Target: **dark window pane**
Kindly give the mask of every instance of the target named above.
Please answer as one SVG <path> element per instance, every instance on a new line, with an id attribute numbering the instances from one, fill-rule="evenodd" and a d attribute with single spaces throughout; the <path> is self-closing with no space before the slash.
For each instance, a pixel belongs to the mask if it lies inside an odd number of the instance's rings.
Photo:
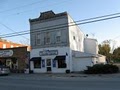
<path id="1" fill-rule="evenodd" d="M 66 65 L 65 60 L 58 60 L 58 68 L 66 68 Z"/>
<path id="2" fill-rule="evenodd" d="M 41 68 L 41 60 L 35 60 L 34 63 L 34 68 Z"/>

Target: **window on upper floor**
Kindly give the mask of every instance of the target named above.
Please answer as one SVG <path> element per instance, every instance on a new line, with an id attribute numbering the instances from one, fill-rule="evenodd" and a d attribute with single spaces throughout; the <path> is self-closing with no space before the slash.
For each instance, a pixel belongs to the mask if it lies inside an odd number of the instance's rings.
<path id="1" fill-rule="evenodd" d="M 13 48 L 15 46 L 11 45 L 10 47 Z"/>
<path id="2" fill-rule="evenodd" d="M 6 44 L 3 44 L 3 48 L 6 48 Z"/>
<path id="3" fill-rule="evenodd" d="M 36 35 L 36 45 L 40 45 L 41 41 L 40 43 L 40 33 Z"/>
<path id="4" fill-rule="evenodd" d="M 49 44 L 50 42 L 50 34 L 51 33 L 47 32 L 45 34 L 44 40 L 44 44 Z"/>
<path id="5" fill-rule="evenodd" d="M 61 32 L 59 31 L 57 31 L 56 36 L 56 41 L 58 44 L 61 40 Z"/>
<path id="6" fill-rule="evenodd" d="M 74 41 L 75 40 L 75 36 L 73 36 Z"/>
<path id="7" fill-rule="evenodd" d="M 56 42 L 60 42 L 60 36 L 56 36 Z"/>

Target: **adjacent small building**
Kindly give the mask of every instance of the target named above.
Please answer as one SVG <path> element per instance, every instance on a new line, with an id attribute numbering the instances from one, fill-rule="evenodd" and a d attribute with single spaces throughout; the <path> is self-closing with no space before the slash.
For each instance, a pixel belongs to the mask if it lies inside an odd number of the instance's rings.
<path id="1" fill-rule="evenodd" d="M 23 72 L 24 70 L 27 66 L 28 60 L 27 51 L 27 47 L 16 47 L 14 48 L 0 49 L 0 65 L 2 65 L 6 66 L 10 68 L 11 72 Z"/>
<path id="2" fill-rule="evenodd" d="M 11 72 L 24 72 L 24 69 L 28 68 L 29 61 L 28 60 L 30 55 L 29 54 L 30 46 L 26 46 L 22 44 L 15 43 L 4 39 L 0 39 L 0 65 L 2 65 L 6 66 L 10 68 Z"/>
<path id="3" fill-rule="evenodd" d="M 0 37 L 0 48 L 5 48 L 3 49 L 8 48 L 21 47 L 26 45 L 24 45 L 20 44 L 9 41 L 5 39 L 1 39 Z"/>
<path id="4" fill-rule="evenodd" d="M 97 63 L 105 63 L 105 57 L 101 55 L 98 54 L 98 44 L 96 39 L 90 39 L 85 37 L 85 35 L 76 24 L 69 14 L 66 12 L 64 12 L 56 14 L 52 11 L 48 11 L 46 12 L 42 12 L 38 18 L 32 19 L 29 20 L 30 24 L 30 33 L 31 49 L 32 47 L 30 54 L 30 70 L 31 70 L 35 73 L 45 73 L 49 72 L 54 73 L 64 73 L 67 71 L 74 72 L 86 70 L 87 66 L 91 66 Z M 102 57 L 102 62 L 101 60 Z"/>

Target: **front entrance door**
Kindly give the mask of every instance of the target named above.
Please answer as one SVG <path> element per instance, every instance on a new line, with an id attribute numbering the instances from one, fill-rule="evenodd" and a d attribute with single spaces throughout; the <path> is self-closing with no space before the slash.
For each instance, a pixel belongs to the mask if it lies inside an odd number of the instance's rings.
<path id="1" fill-rule="evenodd" d="M 7 59 L 6 62 L 6 66 L 10 68 L 11 70 L 13 68 L 13 64 L 11 59 Z"/>
<path id="2" fill-rule="evenodd" d="M 47 59 L 46 62 L 46 66 L 47 72 L 51 72 L 52 71 L 51 68 L 51 59 Z"/>

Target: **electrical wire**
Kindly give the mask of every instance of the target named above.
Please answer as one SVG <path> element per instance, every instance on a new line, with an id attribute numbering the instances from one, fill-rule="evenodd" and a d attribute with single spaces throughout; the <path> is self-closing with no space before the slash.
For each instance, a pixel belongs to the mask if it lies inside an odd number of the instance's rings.
<path id="1" fill-rule="evenodd" d="M 27 13 L 32 11 L 32 12 L 36 10 L 37 9 L 46 7 L 45 8 L 48 6 L 51 7 L 49 6 L 54 6 L 60 4 L 72 1 L 70 0 L 63 0 L 65 1 L 56 2 L 51 4 L 51 3 L 44 6 L 39 6 L 41 7 L 34 8 L 27 10 L 26 10 L 12 14 L 9 14 L 9 16 L 18 15 L 23 13 Z M 10 10 L 2 11 L 1 14 L 3 14 L 5 12 L 10 11 L 16 9 L 17 9 L 17 7 L 15 8 L 14 8 Z M 20 8 L 22 8 L 21 6 Z M 18 8 L 19 8 L 20 7 L 18 7 Z"/>
<path id="2" fill-rule="evenodd" d="M 13 32 L 18 33 L 16 32 L 12 29 L 4 24 L 0 22 L 1 26 L 2 25 L 9 30 Z M 20 36 L 22 37 L 28 40 L 30 40 L 24 36 Z"/>
<path id="3" fill-rule="evenodd" d="M 31 31 L 31 33 L 33 33 L 46 30 L 46 29 L 49 30 L 58 29 L 70 26 L 80 25 L 87 24 L 95 22 L 108 20 L 112 19 L 119 18 L 120 16 L 115 16 L 111 17 L 108 17 L 100 19 L 87 21 L 85 22 L 81 22 L 77 23 L 75 22 L 74 24 L 70 24 L 64 25 L 66 24 L 62 25 L 58 24 L 60 25 L 56 25 L 57 27 L 54 26 L 41 28 L 34 29 L 34 31 Z M 21 32 L 23 33 L 19 32 L 12 34 L 8 34 L 2 35 L 1 39 L 2 38 L 11 37 L 16 36 L 28 34 L 30 34 L 30 31 L 31 30 L 27 31 L 25 31 Z M 80 19 L 79 21 L 81 21 Z M 73 22 L 72 21 L 72 23 L 73 23 Z M 58 26 L 59 26 L 59 27 L 58 28 Z M 52 27 L 52 28 L 51 29 L 51 27 Z"/>
<path id="4" fill-rule="evenodd" d="M 13 8 L 1 11 L 0 12 L 1 13 L 9 12 L 10 11 L 22 8 L 27 7 L 33 5 L 35 5 L 42 2 L 42 1 L 46 1 L 45 0 L 42 0 L 28 4 L 20 6 Z"/>
<path id="5" fill-rule="evenodd" d="M 105 15 L 91 18 L 80 20 L 68 23 L 70 24 L 75 23 L 79 23 L 83 24 L 87 22 L 85 21 L 89 21 L 86 23 L 90 23 L 91 21 L 89 20 L 94 20 L 91 22 L 97 22 L 95 21 L 99 19 L 99 20 L 112 18 L 111 19 L 113 18 L 111 17 L 116 18 L 114 17 L 118 18 L 114 15 L 117 15 L 117 17 L 120 13 L 115 13 L 113 14 Z M 64 24 L 60 24 L 46 27 L 40 28 L 36 28 L 39 29 L 46 29 L 52 27 L 63 26 L 61 25 L 69 24 L 67 23 L 62 23 Z M 17 33 L 24 33 L 29 31 L 30 30 L 27 30 L 18 32 Z M 17 34 L 15 33 L 10 33 L 8 34 L 3 34 L 6 35 L 11 35 L 9 34 L 13 35 L 11 34 Z M 109 17 L 108 18 L 108 16 L 109 16 Z M 104 17 L 104 18 L 103 19 L 103 17 Z"/>

